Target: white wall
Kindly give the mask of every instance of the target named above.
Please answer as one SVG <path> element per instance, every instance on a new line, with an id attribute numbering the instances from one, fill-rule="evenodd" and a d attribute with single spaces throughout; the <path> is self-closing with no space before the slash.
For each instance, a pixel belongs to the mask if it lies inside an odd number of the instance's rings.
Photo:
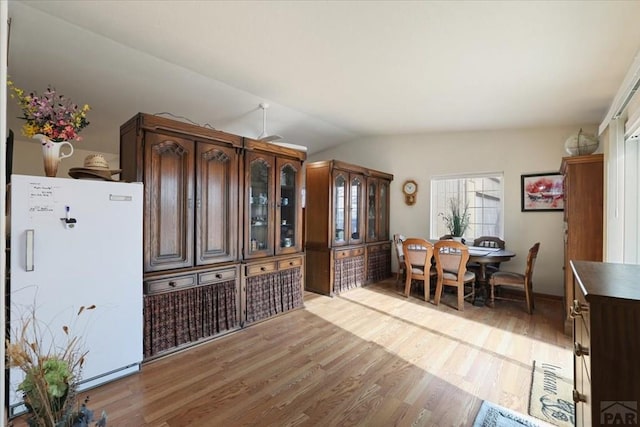
<path id="1" fill-rule="evenodd" d="M 309 156 L 309 161 L 336 159 L 392 173 L 390 225 L 391 233 L 401 233 L 408 236 L 429 236 L 430 176 L 476 172 L 504 172 L 505 210 L 504 238 L 508 247 L 518 255 L 508 263 L 503 264 L 503 269 L 524 272 L 527 251 L 536 242 L 541 242 L 541 247 L 534 273 L 534 292 L 555 295 L 563 295 L 563 212 L 521 212 L 520 196 L 521 188 L 521 174 L 553 172 L 559 170 L 564 151 L 564 141 L 573 133 L 577 132 L 580 126 L 555 128 L 391 136 L 363 139 Z M 406 206 L 401 189 L 402 182 L 410 178 L 416 180 L 419 186 L 416 205 Z M 581 126 L 586 132 L 595 133 L 596 125 Z M 395 256 L 392 269 L 396 269 Z"/>
<path id="2" fill-rule="evenodd" d="M 42 149 L 39 141 L 33 140 L 25 139 L 19 135 L 20 131 L 18 128 L 13 147 L 13 158 L 12 173 L 26 175 L 44 176 L 44 167 L 43 162 Z M 68 171 L 70 168 L 83 166 L 85 157 L 90 154 L 102 154 L 109 164 L 110 168 L 117 169 L 119 164 L 119 158 L 118 154 L 103 153 L 95 151 L 87 151 L 82 148 L 82 141 L 72 141 L 71 143 L 74 147 L 74 152 L 72 156 L 61 160 L 58 170 L 57 177 L 65 178 L 69 178 Z M 62 148 L 63 152 L 68 153 L 67 148 Z M 113 177 L 117 180 L 117 175 Z"/>

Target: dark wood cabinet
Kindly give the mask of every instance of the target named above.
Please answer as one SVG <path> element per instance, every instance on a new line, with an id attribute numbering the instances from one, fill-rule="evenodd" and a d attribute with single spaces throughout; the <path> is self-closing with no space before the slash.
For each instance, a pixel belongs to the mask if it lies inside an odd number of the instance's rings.
<path id="1" fill-rule="evenodd" d="M 143 345 L 145 359 L 156 357 L 197 343 L 203 340 L 228 333 L 241 327 L 241 309 L 238 264 L 223 267 L 174 275 L 168 274 L 156 275 L 145 280 L 144 287 L 143 308 L 144 312 Z"/>
<path id="2" fill-rule="evenodd" d="M 640 347 L 638 332 L 640 328 L 640 289 L 638 285 L 640 266 L 636 265 L 581 261 L 571 261 L 574 280 L 574 297 L 570 311 L 573 323 L 574 349 L 574 397 L 576 417 L 576 426 L 637 425 L 637 405 L 640 400 L 640 366 L 637 357 Z"/>
<path id="3" fill-rule="evenodd" d="M 573 327 L 570 311 L 574 299 L 573 273 L 569 263 L 574 260 L 593 261 L 603 261 L 603 208 L 604 177 L 603 154 L 591 155 L 567 157 L 563 158 L 561 165 L 561 172 L 564 176 L 564 192 L 565 196 L 564 221 L 564 277 L 565 293 L 564 297 L 565 307 L 565 333 L 570 335 Z"/>
<path id="4" fill-rule="evenodd" d="M 306 236 L 305 245 L 307 260 L 306 289 L 328 295 L 333 295 L 369 282 L 381 280 L 391 275 L 391 246 L 389 240 L 389 185 L 394 176 L 382 172 L 334 160 L 310 163 L 306 165 Z"/>
<path id="5" fill-rule="evenodd" d="M 144 210 L 145 215 L 144 228 L 145 239 L 144 258 L 145 272 L 166 270 L 193 266 L 193 261 L 194 185 L 194 142 L 173 136 L 149 132 L 145 137 L 144 154 L 144 187 L 145 191 Z M 123 171 L 122 175 L 125 180 L 131 171 Z"/>
<path id="6" fill-rule="evenodd" d="M 367 183 L 367 205 L 366 209 L 367 215 L 367 234 L 366 241 L 369 242 L 389 241 L 389 192 L 390 180 L 385 177 L 368 176 L 366 181 Z"/>
<path id="7" fill-rule="evenodd" d="M 374 283 L 385 279 L 391 276 L 391 262 L 392 246 L 390 241 L 384 241 L 386 242 L 373 243 L 366 245 L 366 264 L 367 268 L 366 279 L 366 283 Z"/>
<path id="8" fill-rule="evenodd" d="M 303 177 L 302 168 L 306 153 L 259 141 L 245 140 L 245 205 L 249 207 L 245 216 L 244 237 L 244 259 L 253 259 L 277 255 L 302 253 L 302 183 Z"/>
<path id="9" fill-rule="evenodd" d="M 297 254 L 250 261 L 243 265 L 243 319 L 246 324 L 252 324 L 303 306 L 304 254 Z"/>
<path id="10" fill-rule="evenodd" d="M 144 355 L 146 359 L 157 357 L 303 306 L 304 272 L 305 258 L 302 249 L 302 192 L 304 152 L 152 115 L 139 113 L 121 127 L 120 151 L 123 180 L 143 182 L 145 187 L 144 217 Z"/>
<path id="11" fill-rule="evenodd" d="M 239 216 L 238 183 L 239 165 L 237 148 L 215 144 L 198 142 L 197 146 L 196 177 L 195 243 L 196 265 L 203 265 L 238 260 L 238 230 Z"/>
<path id="12" fill-rule="evenodd" d="M 145 187 L 144 220 L 144 272 L 149 273 L 226 262 L 239 261 L 238 245 L 240 152 L 243 138 L 147 114 L 139 114 L 122 126 L 120 148 L 123 180 L 143 182 Z"/>
<path id="13" fill-rule="evenodd" d="M 240 254 L 238 248 L 240 213 L 239 203 L 241 160 L 243 141 L 240 137 L 160 117 L 139 113 L 121 127 L 120 152 L 122 172 L 121 180 L 144 182 L 144 322 L 144 358 L 149 359 L 239 328 L 241 324 Z"/>
<path id="14" fill-rule="evenodd" d="M 303 162 L 307 155 L 303 152 L 259 141 L 245 139 L 245 147 L 244 202 L 247 207 L 244 222 L 242 277 L 243 303 L 243 323 L 252 324 L 303 306 L 304 272 L 305 259 L 302 249 L 302 198 Z"/>

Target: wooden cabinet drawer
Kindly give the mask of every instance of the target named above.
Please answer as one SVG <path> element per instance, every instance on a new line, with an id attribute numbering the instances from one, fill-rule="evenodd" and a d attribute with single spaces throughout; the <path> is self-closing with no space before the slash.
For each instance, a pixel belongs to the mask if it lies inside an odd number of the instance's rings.
<path id="1" fill-rule="evenodd" d="M 198 284 L 207 284 L 226 281 L 232 280 L 237 277 L 237 273 L 235 268 L 230 268 L 230 269 L 211 271 L 198 274 Z"/>
<path id="2" fill-rule="evenodd" d="M 153 280 L 144 281 L 144 290 L 145 294 L 152 294 L 171 291 L 188 288 L 196 285 L 196 274 L 191 274 L 189 275 L 185 275 Z"/>
<path id="3" fill-rule="evenodd" d="M 281 270 L 291 268 L 298 267 L 302 265 L 302 260 L 301 256 L 296 258 L 292 258 L 278 261 L 278 270 Z"/>
<path id="4" fill-rule="evenodd" d="M 339 250 L 335 250 L 335 259 L 341 259 L 363 255 L 365 251 L 364 247 L 360 248 Z"/>
<path id="5" fill-rule="evenodd" d="M 386 243 L 384 244 L 376 245 L 372 245 L 368 247 L 368 252 L 373 253 L 375 252 L 388 251 L 392 248 L 391 247 L 390 243 Z"/>
<path id="6" fill-rule="evenodd" d="M 381 251 L 381 246 L 377 245 L 372 245 L 367 248 L 367 251 L 370 253 L 375 253 Z"/>
<path id="7" fill-rule="evenodd" d="M 349 250 L 337 250 L 335 253 L 335 259 L 341 259 L 348 258 L 350 255 L 351 251 Z"/>
<path id="8" fill-rule="evenodd" d="M 275 260 L 270 262 L 261 263 L 255 264 L 251 264 L 246 266 L 246 275 L 249 276 L 271 272 L 277 271 L 277 264 Z"/>

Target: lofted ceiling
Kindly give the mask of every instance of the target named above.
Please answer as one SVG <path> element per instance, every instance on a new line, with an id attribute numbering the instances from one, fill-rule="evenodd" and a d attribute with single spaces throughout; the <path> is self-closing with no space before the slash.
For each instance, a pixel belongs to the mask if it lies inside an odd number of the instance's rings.
<path id="1" fill-rule="evenodd" d="M 283 135 L 285 142 L 306 145 L 312 153 L 365 136 L 544 127 L 601 122 L 640 46 L 640 1 L 627 1 L 177 1 L 9 1 L 9 14 L 12 19 L 9 50 L 9 75 L 19 87 L 40 92 L 50 85 L 79 103 L 91 104 L 90 125 L 83 132 L 82 148 L 117 153 L 119 126 L 137 112 L 166 113 L 243 136 L 256 137 L 262 132 L 262 113 L 257 104 L 268 101 L 267 133 Z M 8 123 L 11 128 L 20 128 L 16 104 L 9 100 Z"/>

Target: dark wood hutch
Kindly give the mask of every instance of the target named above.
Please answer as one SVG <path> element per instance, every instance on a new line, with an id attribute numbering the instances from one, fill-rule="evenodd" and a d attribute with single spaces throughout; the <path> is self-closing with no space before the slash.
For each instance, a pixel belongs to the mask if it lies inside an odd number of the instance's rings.
<path id="1" fill-rule="evenodd" d="M 303 306 L 304 256 L 302 249 L 302 211 L 301 200 L 302 166 L 307 153 L 162 117 L 139 113 L 120 127 L 120 150 L 121 180 L 144 183 L 144 358 L 149 359 L 239 329 L 247 325 Z"/>
<path id="2" fill-rule="evenodd" d="M 393 175 L 364 167 L 334 160 L 308 163 L 306 167 L 306 236 L 305 247 L 307 258 L 307 276 L 305 282 L 307 290 L 329 295 L 334 295 L 349 289 L 380 280 L 391 276 L 391 243 L 389 239 L 389 190 Z"/>

